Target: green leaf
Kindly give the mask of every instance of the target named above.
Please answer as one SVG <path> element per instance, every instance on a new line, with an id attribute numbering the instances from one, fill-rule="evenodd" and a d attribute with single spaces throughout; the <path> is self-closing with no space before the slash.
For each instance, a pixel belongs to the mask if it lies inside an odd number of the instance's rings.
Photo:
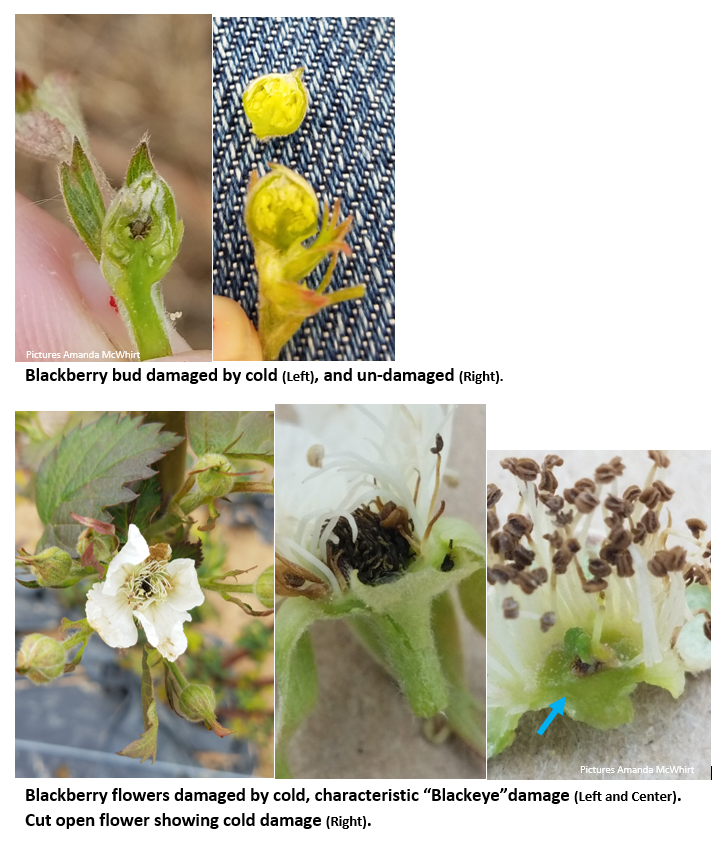
<path id="1" fill-rule="evenodd" d="M 240 459 L 259 459 L 273 462 L 274 444 L 274 419 L 273 412 L 188 412 L 187 419 L 189 438 L 194 451 L 200 458 L 208 453 L 226 454 L 229 458 Z"/>
<path id="2" fill-rule="evenodd" d="M 142 680 L 141 687 L 143 711 L 145 730 L 143 735 L 116 754 L 134 758 L 140 758 L 141 763 L 150 758 L 155 762 L 157 747 L 158 719 L 154 694 L 152 677 L 148 663 L 148 651 L 144 647 L 142 659 Z"/>
<path id="3" fill-rule="evenodd" d="M 140 176 L 146 173 L 153 173 L 154 169 L 148 146 L 146 141 L 143 139 L 136 149 L 129 164 L 126 176 L 126 185 L 129 186 Z"/>
<path id="4" fill-rule="evenodd" d="M 158 424 L 141 424 L 142 418 L 104 415 L 95 423 L 71 431 L 42 463 L 38 472 L 36 497 L 38 514 L 46 526 L 36 552 L 54 544 L 77 558 L 77 541 L 83 527 L 71 517 L 70 511 L 109 523 L 110 517 L 105 508 L 133 500 L 138 496 L 126 484 L 151 477 L 155 472 L 150 466 L 179 441 L 177 436 L 161 431 Z"/>
<path id="5" fill-rule="evenodd" d="M 187 541 L 176 544 L 172 548 L 172 552 L 170 561 L 177 559 L 193 559 L 195 568 L 199 569 L 203 562 L 203 548 L 201 540 L 194 543 Z"/>
<path id="6" fill-rule="evenodd" d="M 94 174 L 92 166 L 78 139 L 74 138 L 71 164 L 61 163 L 60 172 L 61 188 L 69 214 L 79 234 L 97 261 L 101 259 L 101 232 L 106 210 L 102 195 Z"/>
<path id="7" fill-rule="evenodd" d="M 161 495 L 160 484 L 157 476 L 153 476 L 129 487 L 139 495 L 129 503 L 107 508 L 107 513 L 110 515 L 116 529 L 116 534 L 122 546 L 127 542 L 129 525 L 134 523 L 143 534 L 150 526 L 152 518 L 161 505 Z"/>

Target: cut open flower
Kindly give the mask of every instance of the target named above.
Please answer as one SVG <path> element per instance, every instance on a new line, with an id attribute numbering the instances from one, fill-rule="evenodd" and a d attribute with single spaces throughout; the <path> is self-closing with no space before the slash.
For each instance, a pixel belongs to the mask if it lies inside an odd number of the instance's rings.
<path id="1" fill-rule="evenodd" d="M 681 526 L 674 525 L 668 504 L 675 492 L 665 481 L 670 460 L 666 452 L 649 451 L 652 466 L 640 486 L 621 481 L 625 467 L 618 456 L 597 467 L 592 478 L 582 478 L 566 489 L 559 489 L 555 470 L 565 462 L 557 455 L 548 455 L 540 464 L 531 458 L 505 458 L 500 464 L 514 476 L 518 495 L 513 497 L 491 484 L 488 488 L 488 756 L 496 755 L 512 743 L 519 719 L 527 710 L 540 710 L 565 695 L 565 715 L 601 729 L 616 727 L 634 719 L 630 694 L 641 681 L 665 688 L 676 698 L 683 692 L 686 671 L 697 671 L 710 666 L 710 544 L 705 523 L 692 516 Z M 506 511 L 504 518 L 498 511 L 501 498 Z"/>

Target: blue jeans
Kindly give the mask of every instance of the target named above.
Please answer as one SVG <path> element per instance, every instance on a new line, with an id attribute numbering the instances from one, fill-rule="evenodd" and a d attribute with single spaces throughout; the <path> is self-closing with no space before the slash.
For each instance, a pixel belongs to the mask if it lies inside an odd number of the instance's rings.
<path id="1" fill-rule="evenodd" d="M 329 290 L 366 283 L 365 298 L 335 305 L 306 320 L 297 334 L 282 350 L 280 360 L 394 360 L 394 18 L 216 18 L 213 31 L 214 293 L 234 298 L 256 322 L 258 285 L 254 267 L 254 251 L 242 221 L 248 184 L 252 171 L 276 161 L 302 174 L 329 206 L 340 197 L 342 218 L 351 214 L 355 223 L 347 240 L 354 254 L 340 257 Z M 309 112 L 300 129 L 292 135 L 260 143 L 252 133 L 242 107 L 241 94 L 251 79 L 272 72 L 288 72 L 302 65 L 305 69 L 304 78 L 310 98 Z M 326 269 L 326 260 L 306 279 L 310 287 L 317 288 Z"/>

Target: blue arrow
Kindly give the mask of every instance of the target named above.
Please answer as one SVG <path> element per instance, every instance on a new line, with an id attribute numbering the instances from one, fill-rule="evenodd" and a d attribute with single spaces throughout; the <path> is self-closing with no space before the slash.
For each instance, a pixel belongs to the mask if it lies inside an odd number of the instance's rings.
<path id="1" fill-rule="evenodd" d="M 564 711 L 566 696 L 565 696 L 551 704 L 551 712 L 537 731 L 538 735 L 543 735 L 557 714 L 563 715 Z"/>

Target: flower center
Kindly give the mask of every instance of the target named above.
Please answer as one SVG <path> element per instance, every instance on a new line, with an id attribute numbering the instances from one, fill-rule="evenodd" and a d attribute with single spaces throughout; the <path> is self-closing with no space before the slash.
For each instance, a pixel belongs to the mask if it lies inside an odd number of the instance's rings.
<path id="1" fill-rule="evenodd" d="M 340 518 L 332 531 L 333 538 L 327 542 L 327 564 L 334 573 L 343 589 L 347 588 L 351 570 L 357 570 L 360 582 L 374 586 L 395 580 L 405 571 L 411 559 L 410 541 L 412 525 L 405 509 L 392 502 L 382 505 L 378 498 L 375 502 L 378 512 L 373 511 L 369 506 L 363 504 L 352 513 L 357 529 L 357 536 L 354 542 L 351 526 L 345 517 Z"/>
<path id="2" fill-rule="evenodd" d="M 167 599 L 171 586 L 171 582 L 166 572 L 166 561 L 154 559 L 150 556 L 145 562 L 135 568 L 133 572 L 124 585 L 123 589 L 134 612 L 142 607 L 153 602 L 163 602 Z"/>

